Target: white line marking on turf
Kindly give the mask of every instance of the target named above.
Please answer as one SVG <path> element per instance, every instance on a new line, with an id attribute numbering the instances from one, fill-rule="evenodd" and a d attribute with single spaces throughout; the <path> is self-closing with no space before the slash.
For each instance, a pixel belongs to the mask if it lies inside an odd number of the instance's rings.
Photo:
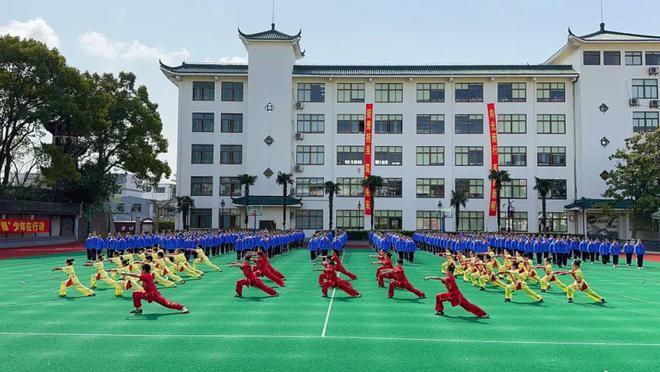
<path id="1" fill-rule="evenodd" d="M 326 337 L 327 326 L 329 321 L 331 311 L 336 291 L 336 288 L 333 288 L 333 290 L 331 296 L 325 319 L 321 335 L 321 337 Z"/>
<path id="2" fill-rule="evenodd" d="M 276 339 L 325 339 L 348 340 L 381 341 L 429 342 L 430 343 L 461 343 L 484 344 L 508 344 L 531 345 L 554 345 L 577 346 L 621 346 L 644 347 L 660 347 L 660 343 L 639 343 L 617 342 L 573 341 L 542 341 L 520 340 L 481 340 L 459 339 L 416 338 L 402 337 L 358 336 L 326 336 L 304 335 L 267 335 L 245 334 L 126 334 L 104 333 L 79 333 L 57 332 L 0 332 L 1 336 L 34 337 L 47 336 L 60 337 L 115 337 L 138 338 L 190 338 L 207 339 L 211 338 L 222 339 L 239 339 L 243 338 Z"/>
<path id="3" fill-rule="evenodd" d="M 647 300 L 642 299 L 626 295 L 617 292 L 609 291 L 611 290 L 600 289 L 600 291 L 613 294 L 616 295 L 626 298 L 642 302 L 653 305 L 660 305 L 659 303 L 647 301 Z"/>

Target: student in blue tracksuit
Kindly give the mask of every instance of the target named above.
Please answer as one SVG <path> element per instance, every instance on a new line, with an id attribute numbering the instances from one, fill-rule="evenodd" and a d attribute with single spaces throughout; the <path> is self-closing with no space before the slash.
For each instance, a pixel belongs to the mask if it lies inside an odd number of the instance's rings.
<path id="1" fill-rule="evenodd" d="M 607 265 L 609 263 L 610 257 L 610 243 L 608 239 L 606 239 L 600 244 L 599 249 L 599 253 L 601 257 L 601 261 L 603 265 Z"/>
<path id="2" fill-rule="evenodd" d="M 643 263 L 645 252 L 645 247 L 640 239 L 639 238 L 634 246 L 634 252 L 636 256 L 638 269 L 641 270 L 643 267 Z"/>
<path id="3" fill-rule="evenodd" d="M 621 247 L 618 241 L 619 240 L 613 240 L 611 244 L 610 245 L 610 254 L 612 258 L 613 267 L 617 268 L 619 260 L 619 257 L 621 253 Z"/>
<path id="4" fill-rule="evenodd" d="M 632 262 L 632 258 L 634 251 L 634 247 L 635 245 L 633 240 L 631 239 L 625 243 L 623 249 L 624 253 L 626 256 L 626 262 L 627 266 L 631 266 Z"/>

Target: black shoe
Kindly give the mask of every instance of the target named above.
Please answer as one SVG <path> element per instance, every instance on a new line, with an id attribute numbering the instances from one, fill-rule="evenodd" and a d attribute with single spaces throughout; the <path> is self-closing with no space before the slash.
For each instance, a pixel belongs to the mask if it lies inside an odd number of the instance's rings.
<path id="1" fill-rule="evenodd" d="M 504 302 L 511 302 L 511 299 L 505 298 Z"/>
<path id="2" fill-rule="evenodd" d="M 486 291 L 486 288 L 485 287 L 481 287 L 480 290 L 481 291 Z"/>
<path id="3" fill-rule="evenodd" d="M 137 314 L 142 314 L 142 309 L 135 309 L 130 312 L 130 313 Z"/>
<path id="4" fill-rule="evenodd" d="M 601 298 L 601 303 L 607 303 L 607 301 L 603 298 Z"/>
<path id="5" fill-rule="evenodd" d="M 574 303 L 574 300 L 571 298 L 569 298 L 568 301 L 568 303 Z"/>
<path id="6" fill-rule="evenodd" d="M 444 312 L 442 311 L 437 311 L 435 315 L 442 316 L 444 315 Z"/>
<path id="7" fill-rule="evenodd" d="M 322 297 L 326 298 L 329 296 L 327 295 L 322 295 Z"/>
<path id="8" fill-rule="evenodd" d="M 542 298 L 536 302 L 541 303 L 545 302 L 544 301 L 544 299 Z"/>
<path id="9" fill-rule="evenodd" d="M 546 289 L 541 289 L 541 292 L 546 292 Z"/>

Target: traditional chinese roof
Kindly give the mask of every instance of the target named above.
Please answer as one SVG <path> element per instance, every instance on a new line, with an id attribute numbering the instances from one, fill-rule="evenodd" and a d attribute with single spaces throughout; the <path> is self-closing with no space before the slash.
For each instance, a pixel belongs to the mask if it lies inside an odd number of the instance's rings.
<path id="1" fill-rule="evenodd" d="M 573 37 L 580 40 L 585 41 L 614 42 L 626 41 L 641 42 L 647 42 L 649 41 L 660 42 L 660 36 L 647 35 L 628 33 L 606 30 L 604 23 L 601 23 L 598 31 L 588 34 L 580 36 L 573 34 L 569 27 L 569 37 Z"/>
<path id="2" fill-rule="evenodd" d="M 248 201 L 248 197 L 243 196 L 243 197 L 232 198 L 233 203 L 237 205 L 269 206 L 281 206 L 283 203 L 283 196 L 253 195 L 249 195 L 249 204 Z M 294 197 L 290 195 L 285 198 L 286 205 L 301 205 L 302 199 Z"/>
<path id="3" fill-rule="evenodd" d="M 271 25 L 271 29 L 266 31 L 250 34 L 243 33 L 240 29 L 238 29 L 239 35 L 242 39 L 250 40 L 267 41 L 292 41 L 301 38 L 301 29 L 296 35 L 290 35 L 282 32 L 275 29 L 275 25 L 273 22 Z"/>
<path id="4" fill-rule="evenodd" d="M 573 203 L 564 206 L 565 209 L 596 209 L 601 208 L 607 205 L 611 205 L 615 209 L 631 209 L 633 205 L 632 201 L 627 199 L 623 200 L 607 199 L 582 198 L 580 199 L 575 199 Z"/>

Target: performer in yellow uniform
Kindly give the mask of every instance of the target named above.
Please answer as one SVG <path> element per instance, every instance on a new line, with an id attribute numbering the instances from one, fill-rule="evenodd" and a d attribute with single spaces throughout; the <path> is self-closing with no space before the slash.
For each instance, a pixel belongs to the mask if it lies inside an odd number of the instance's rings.
<path id="1" fill-rule="evenodd" d="M 479 279 L 481 290 L 485 290 L 486 283 L 490 283 L 496 286 L 506 289 L 506 284 L 497 277 L 496 273 L 499 273 L 503 265 L 499 264 L 497 260 L 493 258 L 489 255 L 486 255 L 484 259 L 485 259 L 483 274 Z"/>
<path id="2" fill-rule="evenodd" d="M 95 296 L 95 293 L 90 289 L 81 284 L 76 275 L 75 270 L 73 266 L 74 258 L 70 258 L 65 261 L 65 266 L 61 267 L 56 267 L 51 270 L 54 271 L 61 271 L 65 273 L 68 278 L 60 284 L 59 295 L 61 297 L 66 297 L 67 288 L 71 286 L 80 292 L 85 296 Z"/>
<path id="3" fill-rule="evenodd" d="M 580 268 L 581 262 L 580 260 L 575 260 L 572 265 L 572 270 L 567 272 L 557 272 L 556 274 L 563 275 L 570 274 L 574 278 L 575 282 L 567 287 L 568 291 L 567 292 L 568 302 L 572 304 L 575 291 L 580 291 L 595 301 L 599 302 L 606 303 L 605 299 L 593 290 L 592 290 L 584 279 L 583 273 Z"/>
<path id="4" fill-rule="evenodd" d="M 123 289 L 127 290 L 132 288 L 135 291 L 143 291 L 143 288 L 135 277 L 131 276 L 125 276 L 122 285 Z M 122 267 L 106 270 L 110 272 L 115 272 L 121 276 L 132 271 L 132 266 L 140 266 L 136 265 L 130 264 L 128 260 L 122 260 Z"/>
<path id="5" fill-rule="evenodd" d="M 445 260 L 441 265 L 441 272 L 446 274 L 447 268 L 449 265 L 454 263 L 453 257 L 450 251 L 448 249 L 444 254 Z"/>
<path id="6" fill-rule="evenodd" d="M 98 255 L 95 262 L 89 266 L 94 266 L 96 273 L 91 275 L 90 284 L 91 289 L 96 289 L 97 285 L 97 281 L 100 280 L 104 282 L 115 289 L 115 296 L 120 297 L 123 293 L 122 287 L 120 283 L 110 278 L 104 267 L 104 258 L 102 255 Z"/>
<path id="7" fill-rule="evenodd" d="M 534 283 L 539 283 L 540 279 L 538 274 L 535 269 L 535 267 L 530 264 L 530 261 L 528 257 L 524 257 L 522 263 L 523 264 L 519 266 L 521 269 L 521 274 L 524 269 L 524 274 L 523 278 L 524 280 L 528 280 Z"/>
<path id="8" fill-rule="evenodd" d="M 561 289 L 568 294 L 568 287 L 555 275 L 551 261 L 550 257 L 545 257 L 545 265 L 540 265 L 536 268 L 543 268 L 546 275 L 542 278 L 540 280 L 541 291 L 544 292 L 550 287 L 550 283 L 553 282 Z"/>
<path id="9" fill-rule="evenodd" d="M 456 265 L 454 271 L 454 275 L 457 276 L 463 275 L 465 270 L 465 259 L 464 255 L 460 252 L 457 252 L 456 255 L 455 263 Z"/>
<path id="10" fill-rule="evenodd" d="M 155 261 L 156 268 L 157 268 L 161 271 L 162 275 L 168 279 L 173 281 L 178 284 L 183 284 L 186 282 L 182 278 L 175 273 L 175 269 L 168 264 L 168 260 L 165 255 L 164 251 L 160 250 L 157 253 L 157 257 Z"/>
<path id="11" fill-rule="evenodd" d="M 531 298 L 538 302 L 543 302 L 543 297 L 538 294 L 529 288 L 527 284 L 523 279 L 519 266 L 519 262 L 512 262 L 512 269 L 507 272 L 510 277 L 510 283 L 506 286 L 505 291 L 505 302 L 511 302 L 512 295 L 514 291 L 521 290 L 527 294 Z"/>
<path id="12" fill-rule="evenodd" d="M 200 278 L 203 274 L 203 272 L 192 268 L 188 262 L 183 251 L 181 249 L 177 249 L 174 255 L 169 255 L 172 259 L 175 266 L 177 272 L 184 272 L 189 276 L 193 278 Z"/>
<path id="13" fill-rule="evenodd" d="M 222 270 L 221 268 L 216 265 L 212 262 L 210 260 L 206 255 L 203 249 L 199 246 L 197 246 L 197 247 L 194 252 L 195 252 L 196 257 L 193 261 L 192 267 L 193 269 L 197 269 L 197 265 L 201 263 L 205 264 L 213 270 L 221 272 Z"/>
<path id="14" fill-rule="evenodd" d="M 105 261 L 111 261 L 115 266 L 115 268 L 123 267 L 122 266 L 122 259 L 118 251 L 113 251 L 113 256 Z M 114 280 L 117 274 L 113 271 L 110 272 L 110 277 Z"/>

